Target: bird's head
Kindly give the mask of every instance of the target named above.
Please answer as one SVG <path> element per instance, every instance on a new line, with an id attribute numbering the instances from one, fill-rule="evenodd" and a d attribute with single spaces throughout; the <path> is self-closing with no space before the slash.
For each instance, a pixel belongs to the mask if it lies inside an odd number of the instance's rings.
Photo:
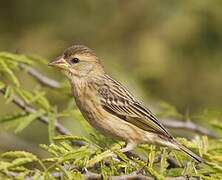
<path id="1" fill-rule="evenodd" d="M 102 65 L 100 63 L 99 59 L 93 51 L 89 48 L 85 46 L 81 45 L 74 45 L 65 50 L 63 54 L 55 59 L 55 60 L 49 63 L 50 66 L 53 66 L 59 68 L 68 78 L 72 80 L 76 78 L 84 78 L 89 77 L 95 75 L 99 75 L 99 74 L 104 72 L 103 69 Z"/>

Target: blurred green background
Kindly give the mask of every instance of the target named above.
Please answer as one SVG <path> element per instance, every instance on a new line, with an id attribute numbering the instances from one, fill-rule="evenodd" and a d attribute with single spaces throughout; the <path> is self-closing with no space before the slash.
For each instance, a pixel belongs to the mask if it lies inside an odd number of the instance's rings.
<path id="1" fill-rule="evenodd" d="M 49 59 L 53 58 L 62 53 L 64 49 L 74 44 L 84 44 L 95 50 L 97 54 L 101 59 L 107 71 L 127 86 L 150 107 L 154 106 L 162 100 L 174 106 L 184 115 L 188 108 L 191 114 L 200 112 L 206 109 L 221 109 L 222 101 L 222 0 L 214 0 L 185 1 L 179 0 L 107 0 L 65 0 L 61 1 L 55 0 L 12 0 L 6 1 L 0 0 L 0 50 L 28 54 L 34 54 Z M 1 144 L 1 149 L 7 149 L 14 148 L 17 137 L 25 145 L 20 148 L 31 148 L 30 143 L 42 143 L 48 139 L 39 137 L 47 137 L 47 127 L 36 122 L 19 136 L 10 134 L 2 130 L 0 134 Z M 39 66 L 39 70 L 59 80 L 65 79 L 55 69 Z M 2 103 L 3 99 L 0 95 L 0 114 L 13 111 L 15 107 Z M 61 104 L 67 99 L 60 97 L 53 101 Z M 28 77 L 23 80 L 25 87 L 29 82 Z M 11 138 L 12 142 L 5 143 L 7 138 Z M 69 127 L 73 124 L 68 121 Z M 73 130 L 79 129 L 73 126 Z"/>

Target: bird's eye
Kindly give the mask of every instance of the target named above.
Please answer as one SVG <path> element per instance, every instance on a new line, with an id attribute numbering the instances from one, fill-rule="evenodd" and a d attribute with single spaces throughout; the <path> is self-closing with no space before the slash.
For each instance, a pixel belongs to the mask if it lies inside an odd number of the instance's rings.
<path id="1" fill-rule="evenodd" d="M 74 58 L 70 60 L 71 65 L 72 64 L 75 64 L 79 62 L 79 59 L 78 58 Z"/>

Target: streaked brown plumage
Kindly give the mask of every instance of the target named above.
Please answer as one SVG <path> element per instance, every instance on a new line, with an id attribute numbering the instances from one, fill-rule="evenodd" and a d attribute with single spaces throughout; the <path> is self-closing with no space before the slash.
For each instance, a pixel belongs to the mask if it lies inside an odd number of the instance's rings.
<path id="1" fill-rule="evenodd" d="M 58 67 L 67 76 L 71 83 L 74 97 L 77 105 L 86 120 L 95 128 L 107 135 L 108 134 L 113 137 L 126 141 L 127 145 L 126 147 L 122 149 L 123 152 L 131 150 L 138 144 L 143 143 L 159 144 L 183 151 L 195 159 L 196 161 L 201 162 L 202 160 L 200 157 L 179 143 L 175 140 L 161 123 L 152 113 L 152 112 L 135 99 L 131 93 L 121 84 L 105 73 L 104 69 L 95 53 L 92 50 L 85 46 L 80 45 L 76 45 L 67 49 L 63 54 L 54 61 L 49 64 Z"/>

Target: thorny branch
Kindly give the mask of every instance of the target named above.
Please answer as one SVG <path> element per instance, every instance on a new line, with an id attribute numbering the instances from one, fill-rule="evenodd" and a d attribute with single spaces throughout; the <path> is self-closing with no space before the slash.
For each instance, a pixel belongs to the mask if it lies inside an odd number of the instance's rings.
<path id="1" fill-rule="evenodd" d="M 194 123 L 190 121 L 186 121 L 170 120 L 164 120 L 166 121 L 162 121 L 163 125 L 167 127 L 168 128 L 181 129 L 185 129 L 196 132 L 201 134 L 206 135 L 213 138 L 217 138 L 218 136 L 213 132 L 208 129 Z M 27 66 L 23 64 L 19 65 L 22 69 L 26 69 L 29 74 L 39 82 L 43 85 L 52 88 L 56 89 L 61 88 L 61 84 L 59 82 L 44 75 L 42 73 L 35 69 L 29 66 Z"/>

